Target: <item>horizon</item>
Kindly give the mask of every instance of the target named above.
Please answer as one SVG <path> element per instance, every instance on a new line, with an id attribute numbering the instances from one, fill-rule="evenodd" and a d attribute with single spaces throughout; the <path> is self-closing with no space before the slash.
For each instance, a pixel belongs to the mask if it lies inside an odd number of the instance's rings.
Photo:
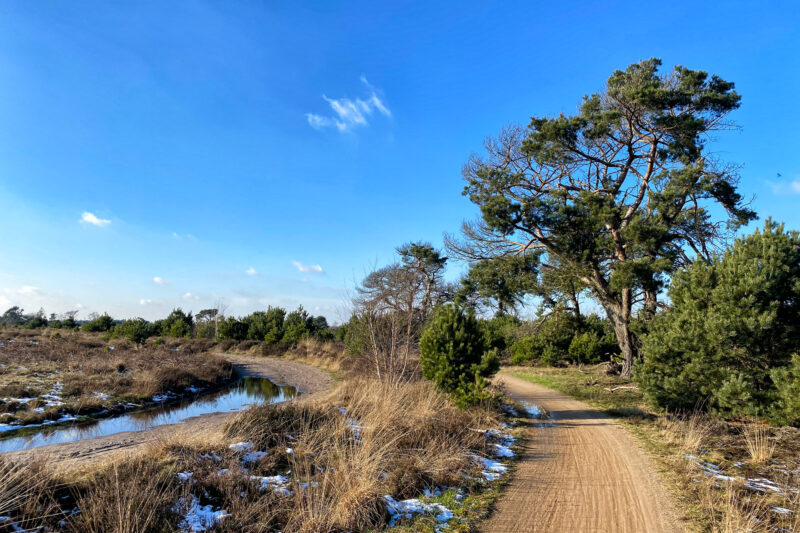
<path id="1" fill-rule="evenodd" d="M 299 305 L 336 323 L 347 319 L 348 292 L 371 267 L 393 261 L 395 248 L 409 241 L 427 241 L 441 249 L 443 233 L 456 233 L 462 221 L 477 218 L 478 210 L 461 195 L 463 163 L 506 124 L 526 124 L 531 116 L 575 112 L 583 95 L 602 89 L 611 72 L 648 57 L 663 59 L 662 73 L 679 64 L 734 81 L 743 103 L 730 117 L 741 129 L 718 133 L 708 148 L 722 160 L 742 166 L 740 188 L 761 218 L 740 231 L 749 233 L 769 217 L 800 230 L 800 163 L 795 156 L 797 109 L 789 103 L 800 80 L 798 9 L 794 3 L 776 1 L 774 10 L 733 3 L 722 12 L 688 2 L 642 7 L 630 2 L 583 2 L 570 8 L 487 2 L 466 10 L 454 2 L 433 5 L 366 3 L 270 6 L 249 2 L 233 5 L 197 1 L 134 6 L 97 4 L 91 11 L 56 2 L 9 2 L 0 6 L 0 68 L 4 81 L 0 101 L 0 191 L 4 252 L 0 257 L 0 311 L 18 305 L 30 313 L 42 308 L 49 314 L 79 309 L 79 319 L 105 311 L 115 318 L 162 318 L 177 306 L 194 313 L 223 301 L 231 315 L 243 315 L 273 305 L 292 310 Z M 676 28 L 690 11 L 703 26 Z M 464 265 L 448 264 L 448 279 L 456 279 Z"/>

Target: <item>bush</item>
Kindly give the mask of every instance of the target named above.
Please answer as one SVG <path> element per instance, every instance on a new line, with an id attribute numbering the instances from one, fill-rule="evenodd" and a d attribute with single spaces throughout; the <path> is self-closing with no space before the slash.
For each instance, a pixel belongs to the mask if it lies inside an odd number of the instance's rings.
<path id="1" fill-rule="evenodd" d="M 519 339 L 510 347 L 511 362 L 515 365 L 523 365 L 529 363 L 535 359 L 537 359 L 541 356 L 542 347 L 537 337 L 527 336 Z"/>
<path id="2" fill-rule="evenodd" d="M 248 324 L 233 317 L 229 317 L 219 322 L 219 337 L 222 339 L 227 339 L 237 341 L 241 341 L 247 338 L 249 328 Z"/>
<path id="3" fill-rule="evenodd" d="M 800 426 L 800 355 L 796 354 L 792 356 L 791 365 L 781 368 L 775 369 L 771 372 L 771 376 L 776 388 L 777 397 L 772 407 L 771 416 L 772 420 L 778 423 L 797 426 Z"/>
<path id="4" fill-rule="evenodd" d="M 496 348 L 498 351 L 503 352 L 509 349 L 514 342 L 513 337 L 514 333 L 521 323 L 519 319 L 511 315 L 500 315 L 487 320 L 480 321 L 484 331 L 485 342 L 488 349 Z"/>
<path id="5" fill-rule="evenodd" d="M 495 350 L 486 351 L 485 338 L 479 323 L 472 312 L 465 313 L 459 308 L 453 305 L 446 305 L 437 311 L 422 336 L 420 342 L 420 359 L 423 376 L 432 381 L 439 389 L 452 394 L 457 405 L 461 407 L 483 401 L 491 397 L 486 390 L 488 383 L 485 379 L 498 371 L 500 365 Z"/>
<path id="6" fill-rule="evenodd" d="M 110 331 L 115 324 L 114 320 L 107 314 L 105 314 L 83 324 L 81 328 L 83 331 L 90 332 L 105 332 Z"/>
<path id="7" fill-rule="evenodd" d="M 598 363 L 603 360 L 607 349 L 601 337 L 595 331 L 588 331 L 574 335 L 567 351 L 572 362 L 587 364 L 588 363 Z"/>
<path id="8" fill-rule="evenodd" d="M 790 357 L 800 344 L 800 237 L 799 232 L 784 232 L 782 227 L 768 220 L 763 230 L 739 239 L 723 255 L 708 262 L 697 262 L 674 276 L 669 293 L 674 308 L 653 321 L 643 341 L 643 363 L 636 370 L 636 377 L 647 399 L 653 406 L 670 409 L 687 410 L 702 406 L 715 412 L 732 416 L 767 414 L 773 401 L 786 405 L 794 405 L 790 396 L 794 387 L 794 370 L 785 369 L 793 364 Z"/>
<path id="9" fill-rule="evenodd" d="M 126 320 L 113 328 L 112 337 L 122 337 L 127 339 L 136 345 L 140 345 L 144 343 L 146 339 L 153 335 L 154 331 L 153 325 L 141 318 Z"/>
<path id="10" fill-rule="evenodd" d="M 180 307 L 172 311 L 168 317 L 155 323 L 155 329 L 160 335 L 177 338 L 189 338 L 192 334 L 194 326 L 194 321 L 191 313 L 185 313 Z"/>

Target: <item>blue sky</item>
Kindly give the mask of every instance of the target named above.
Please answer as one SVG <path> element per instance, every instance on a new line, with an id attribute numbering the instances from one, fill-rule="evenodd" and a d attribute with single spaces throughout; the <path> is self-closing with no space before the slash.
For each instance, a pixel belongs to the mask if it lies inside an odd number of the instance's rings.
<path id="1" fill-rule="evenodd" d="M 575 112 L 582 95 L 601 89 L 611 71 L 648 57 L 712 72 L 735 82 L 744 102 L 733 117 L 742 130 L 720 134 L 713 148 L 719 157 L 742 164 L 742 188 L 762 217 L 771 216 L 800 230 L 799 107 L 794 103 L 800 86 L 800 9 L 795 2 L 726 2 L 724 9 L 697 2 L 363 2 L 73 2 L 8 0 L 0 8 L 0 309 L 14 305 L 60 313 L 70 308 L 154 319 L 179 306 L 195 312 L 222 300 L 232 314 L 242 314 L 268 305 L 303 306 L 334 319 L 346 314 L 347 291 L 370 267 L 391 261 L 394 247 L 413 239 L 441 245 L 443 232 L 456 232 L 462 220 L 474 218 L 477 212 L 462 195 L 461 166 L 482 141 L 508 123 L 527 123 L 530 116 Z"/>

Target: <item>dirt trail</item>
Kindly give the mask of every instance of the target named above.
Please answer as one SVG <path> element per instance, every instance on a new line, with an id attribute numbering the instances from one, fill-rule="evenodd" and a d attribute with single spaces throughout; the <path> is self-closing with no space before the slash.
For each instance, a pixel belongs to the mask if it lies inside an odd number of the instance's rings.
<path id="1" fill-rule="evenodd" d="M 491 517 L 483 524 L 481 530 L 490 533 L 519 532 L 578 533 L 597 532 L 620 533 L 656 533 L 685 531 L 678 521 L 670 500 L 647 458 L 630 435 L 610 418 L 581 402 L 542 386 L 507 375 L 500 375 L 497 379 L 518 402 L 541 406 L 551 414 L 551 420 L 533 425 L 529 430 L 529 438 L 514 478 L 506 489 Z"/>
<path id="2" fill-rule="evenodd" d="M 22 451 L 3 454 L 5 458 L 24 461 L 33 458 L 43 457 L 49 462 L 59 462 L 62 466 L 71 467 L 87 462 L 110 458 L 117 454 L 131 453 L 151 443 L 178 437 L 219 432 L 237 413 L 217 413 L 188 419 L 184 423 L 161 426 L 145 431 L 122 432 L 107 436 L 67 443 L 55 444 Z M 268 378 L 277 385 L 293 385 L 303 394 L 300 398 L 304 399 L 329 389 L 333 379 L 323 371 L 300 363 L 273 358 L 257 357 L 231 354 L 226 357 L 231 361 L 240 376 L 247 376 Z"/>

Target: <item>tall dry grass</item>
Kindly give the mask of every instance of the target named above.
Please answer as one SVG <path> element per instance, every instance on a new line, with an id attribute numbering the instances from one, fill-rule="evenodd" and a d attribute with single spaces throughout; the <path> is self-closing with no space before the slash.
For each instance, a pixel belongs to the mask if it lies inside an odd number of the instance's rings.
<path id="1" fill-rule="evenodd" d="M 290 446 L 294 453 L 285 457 L 285 465 L 296 477 L 309 484 L 304 490 L 296 491 L 291 504 L 292 511 L 282 530 L 299 532 L 363 530 L 381 525 L 386 517 L 383 495 L 391 494 L 402 499 L 418 495 L 427 487 L 460 485 L 474 464 L 469 457 L 471 453 L 486 453 L 486 440 L 478 429 L 498 425 L 496 415 L 484 410 L 460 411 L 426 382 L 415 382 L 392 386 L 372 379 L 358 378 L 343 383 L 326 398 L 313 405 L 280 406 L 264 406 L 249 410 L 238 417 L 227 430 L 231 437 L 252 440 L 258 449 L 280 450 Z"/>
<path id="2" fill-rule="evenodd" d="M 174 470 L 161 464 L 154 456 L 144 456 L 136 459 L 115 463 L 92 474 L 72 489 L 76 494 L 76 506 L 81 512 L 68 521 L 69 531 L 91 533 L 143 533 L 164 531 L 167 523 L 176 523 L 179 515 L 172 510 L 181 492 L 174 480 Z"/>
<path id="3" fill-rule="evenodd" d="M 700 453 L 709 439 L 714 433 L 716 426 L 716 421 L 710 416 L 700 411 L 696 411 L 685 415 L 668 415 L 661 420 L 662 435 L 666 442 L 679 448 L 682 453 L 696 455 Z"/>
<path id="4" fill-rule="evenodd" d="M 771 460 L 775 452 L 776 442 L 770 438 L 770 430 L 767 425 L 756 422 L 751 422 L 743 425 L 742 430 L 746 448 L 751 461 L 756 464 L 763 464 Z"/>
<path id="5" fill-rule="evenodd" d="M 13 463 L 0 458 L 0 516 L 10 519 L 0 523 L 0 532 L 6 528 L 10 531 L 15 531 L 13 524 L 25 531 L 56 523 L 56 517 L 60 516 L 60 509 L 56 500 L 56 491 L 59 485 L 52 471 L 46 463 L 40 460 L 22 464 Z"/>
<path id="6" fill-rule="evenodd" d="M 420 496 L 425 488 L 459 486 L 468 489 L 479 484 L 480 468 L 470 455 L 490 453 L 483 430 L 499 426 L 499 415 L 484 409 L 461 411 L 427 382 L 413 382 L 392 386 L 367 378 L 352 378 L 343 382 L 329 394 L 311 401 L 254 407 L 236 416 L 223 433 L 179 435 L 154 444 L 138 455 L 75 470 L 52 473 L 44 463 L 22 465 L 0 462 L 0 515 L 8 515 L 26 531 L 45 526 L 54 531 L 101 533 L 151 533 L 176 530 L 191 501 L 227 511 L 231 515 L 208 531 L 284 532 L 293 533 L 381 530 L 389 519 L 383 495 L 405 498 Z M 246 463 L 241 452 L 229 448 L 229 443 L 247 440 L 266 455 Z M 284 475 L 290 481 L 280 490 L 261 486 L 262 476 Z M 181 472 L 192 472 L 189 480 L 178 478 Z"/>

